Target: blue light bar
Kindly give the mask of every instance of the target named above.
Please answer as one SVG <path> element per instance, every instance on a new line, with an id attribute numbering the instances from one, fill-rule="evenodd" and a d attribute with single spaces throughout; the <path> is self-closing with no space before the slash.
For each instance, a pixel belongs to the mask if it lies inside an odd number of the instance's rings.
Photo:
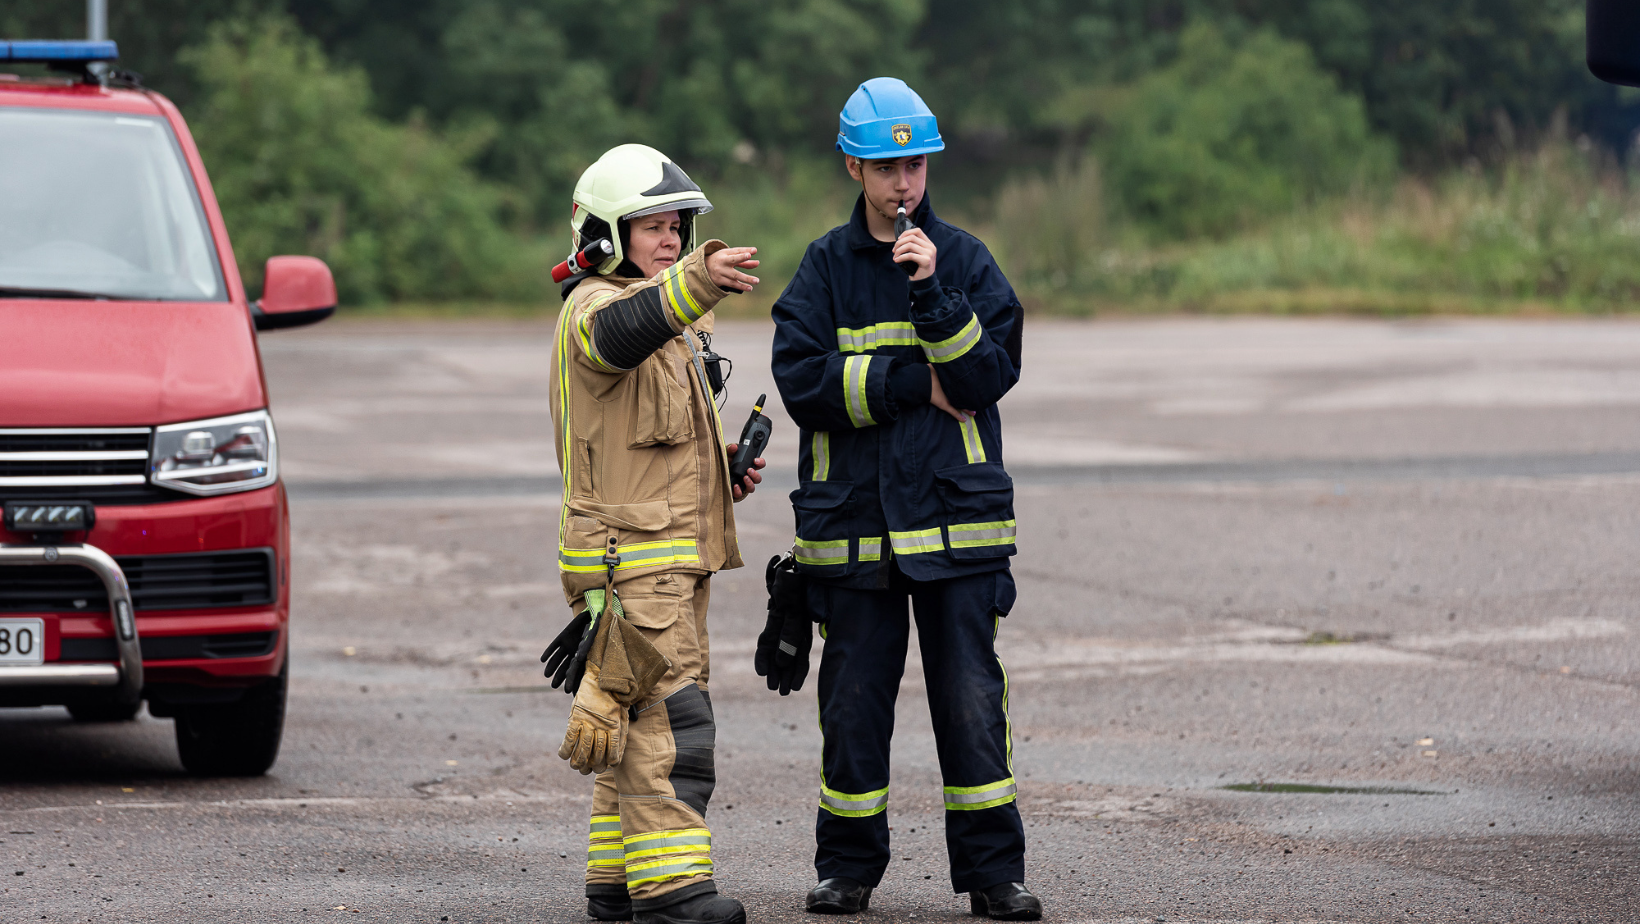
<path id="1" fill-rule="evenodd" d="M 0 41 L 0 60 L 21 63 L 86 62 L 111 61 L 118 59 L 117 43 L 110 40 L 91 41 L 87 40 L 23 40 L 19 41 Z"/>

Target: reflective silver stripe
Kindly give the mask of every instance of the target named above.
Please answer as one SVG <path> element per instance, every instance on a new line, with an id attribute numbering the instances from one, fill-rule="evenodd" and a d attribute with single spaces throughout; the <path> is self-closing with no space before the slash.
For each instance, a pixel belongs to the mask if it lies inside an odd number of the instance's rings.
<path id="1" fill-rule="evenodd" d="M 617 842 L 588 849 L 588 864 L 605 865 L 625 865 L 625 855 L 624 848 Z"/>
<path id="2" fill-rule="evenodd" d="M 979 340 L 983 332 L 976 315 L 971 315 L 970 320 L 956 335 L 946 340 L 937 342 L 921 341 L 922 348 L 930 362 L 941 363 L 956 359 L 968 352 Z"/>
<path id="3" fill-rule="evenodd" d="M 863 562 L 870 561 L 880 561 L 882 550 L 882 537 L 868 537 L 859 539 L 858 546 L 858 560 Z"/>
<path id="4" fill-rule="evenodd" d="M 959 425 L 962 434 L 966 456 L 969 464 L 979 463 L 987 461 L 986 455 L 976 419 L 971 417 L 966 417 Z"/>
<path id="5" fill-rule="evenodd" d="M 872 351 L 882 346 L 909 346 L 918 344 L 914 326 L 911 322 L 884 322 L 859 329 L 837 328 L 839 351 L 846 353 L 852 352 L 857 353 Z"/>
<path id="6" fill-rule="evenodd" d="M 795 656 L 797 653 L 797 648 L 789 642 L 783 640 L 778 643 L 779 650 L 790 656 Z"/>
<path id="7" fill-rule="evenodd" d="M 1012 800 L 1017 794 L 1017 784 L 1012 777 L 997 783 L 976 787 L 944 787 L 945 806 L 947 810 L 969 810 L 994 806 Z"/>
<path id="8" fill-rule="evenodd" d="M 819 541 L 805 540 L 799 537 L 794 540 L 794 555 L 797 561 L 804 564 L 825 565 L 846 564 L 849 559 L 849 540 L 833 540 Z"/>
<path id="9" fill-rule="evenodd" d="M 845 402 L 851 422 L 856 428 L 871 426 L 876 424 L 869 411 L 869 401 L 867 393 L 867 384 L 872 356 L 850 356 L 845 361 L 843 386 L 845 391 Z"/>
<path id="10" fill-rule="evenodd" d="M 891 547 L 896 555 L 908 555 L 943 550 L 944 546 L 940 528 L 902 532 L 891 531 L 890 536 Z"/>
<path id="11" fill-rule="evenodd" d="M 620 837 L 622 829 L 620 819 L 618 815 L 595 816 L 591 822 L 590 829 L 592 836 L 597 837 L 601 835 L 605 837 Z"/>
<path id="12" fill-rule="evenodd" d="M 823 787 L 820 800 L 822 807 L 834 813 L 851 817 L 861 817 L 882 812 L 886 806 L 889 791 L 885 788 L 871 793 L 859 794 L 851 794 L 843 793 Z"/>
<path id="13" fill-rule="evenodd" d="M 829 475 L 830 457 L 829 432 L 822 431 L 813 433 L 811 444 L 811 454 L 813 462 L 813 481 L 826 481 Z"/>
<path id="14" fill-rule="evenodd" d="M 1017 520 L 1009 520 L 970 524 L 953 524 L 947 527 L 952 548 L 968 548 L 1014 544 L 1017 536 Z"/>
<path id="15" fill-rule="evenodd" d="M 672 853 L 710 853 L 711 836 L 702 832 L 640 839 L 627 837 L 623 852 L 627 859 L 635 859 Z"/>

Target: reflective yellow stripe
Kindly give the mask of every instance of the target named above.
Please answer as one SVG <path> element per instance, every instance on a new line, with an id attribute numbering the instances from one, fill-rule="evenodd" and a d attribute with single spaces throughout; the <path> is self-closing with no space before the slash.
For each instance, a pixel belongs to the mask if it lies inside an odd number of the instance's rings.
<path id="1" fill-rule="evenodd" d="M 857 428 L 875 425 L 876 421 L 870 415 L 867 388 L 870 363 L 874 356 L 851 356 L 846 359 L 844 373 L 845 404 L 848 410 L 851 423 Z"/>
<path id="2" fill-rule="evenodd" d="M 811 455 L 813 462 L 813 481 L 826 481 L 829 475 L 830 454 L 829 437 L 829 432 L 820 431 L 813 434 L 811 442 Z"/>
<path id="3" fill-rule="evenodd" d="M 949 811 L 970 811 L 988 808 L 1014 801 L 1017 796 L 1017 787 L 1013 776 L 995 783 L 972 787 L 944 787 L 945 808 Z"/>
<path id="4" fill-rule="evenodd" d="M 587 864 L 588 868 L 607 868 L 624 866 L 626 861 L 624 850 L 619 842 L 609 842 L 595 847 L 589 848 Z"/>
<path id="5" fill-rule="evenodd" d="M 859 329 L 837 328 L 839 352 L 848 353 L 860 353 L 869 352 L 883 346 L 910 346 L 919 344 L 912 322 L 884 322 Z"/>
<path id="6" fill-rule="evenodd" d="M 619 814 L 611 815 L 597 815 L 591 816 L 590 829 L 592 837 L 597 838 L 620 837 L 622 828 Z"/>
<path id="7" fill-rule="evenodd" d="M 626 868 L 628 887 L 650 882 L 658 882 L 701 875 L 710 875 L 713 871 L 712 862 L 708 859 L 697 857 L 687 857 L 679 859 L 665 859 L 636 864 L 628 864 Z"/>
<path id="8" fill-rule="evenodd" d="M 810 565 L 832 565 L 847 564 L 849 560 L 849 540 L 834 540 L 822 541 L 806 540 L 799 537 L 794 540 L 794 555 L 798 563 Z"/>
<path id="9" fill-rule="evenodd" d="M 882 537 L 864 537 L 858 540 L 858 561 L 865 562 L 881 561 L 882 543 Z"/>
<path id="10" fill-rule="evenodd" d="M 617 552 L 621 560 L 616 569 L 618 571 L 674 564 L 699 564 L 698 546 L 695 540 L 673 539 L 619 546 Z M 560 569 L 572 573 L 594 573 L 603 571 L 606 567 L 603 561 L 604 550 L 578 549 L 560 545 Z"/>
<path id="11" fill-rule="evenodd" d="M 844 817 L 866 817 L 882 813 L 886 810 L 888 788 L 861 794 L 849 794 L 833 790 L 823 784 L 820 799 L 820 807 L 833 814 Z"/>
<path id="12" fill-rule="evenodd" d="M 569 503 L 573 490 L 573 479 L 571 473 L 575 470 L 571 432 L 571 415 L 569 391 L 569 351 L 571 342 L 569 332 L 575 309 L 572 298 L 567 300 L 560 317 L 557 333 L 557 366 L 560 412 L 559 416 L 561 448 L 560 458 L 563 462 L 562 487 L 562 501 L 560 509 L 560 539 L 564 536 L 568 517 Z"/>
<path id="13" fill-rule="evenodd" d="M 965 451 L 968 463 L 971 464 L 988 461 L 977 424 L 977 419 L 965 416 L 959 426 L 962 434 Z"/>
<path id="14" fill-rule="evenodd" d="M 920 341 L 925 354 L 930 362 L 937 363 L 949 362 L 962 356 L 978 343 L 983 332 L 976 315 L 971 315 L 969 322 L 953 337 L 938 342 Z"/>
<path id="15" fill-rule="evenodd" d="M 942 531 L 936 527 L 934 529 L 900 532 L 890 531 L 890 544 L 895 555 L 909 555 L 944 550 Z"/>
<path id="16" fill-rule="evenodd" d="M 623 371 L 616 368 L 603 361 L 595 349 L 595 339 L 592 332 L 591 321 L 591 310 L 614 297 L 615 293 L 604 293 L 602 298 L 595 297 L 587 304 L 576 322 L 576 326 L 583 352 L 598 366 L 608 371 L 615 372 Z"/>
<path id="17" fill-rule="evenodd" d="M 691 324 L 706 313 L 693 298 L 684 280 L 683 264 L 679 263 L 674 265 L 662 274 L 662 285 L 666 292 L 675 314 L 682 322 L 684 326 Z"/>
<path id="18" fill-rule="evenodd" d="M 625 859 L 630 861 L 676 854 L 710 854 L 711 832 L 703 828 L 696 828 L 635 835 L 624 839 Z"/>
<path id="19" fill-rule="evenodd" d="M 1011 545 L 1015 544 L 1017 532 L 1017 522 L 1012 520 L 964 524 L 953 524 L 947 527 L 951 548 L 969 548 Z"/>

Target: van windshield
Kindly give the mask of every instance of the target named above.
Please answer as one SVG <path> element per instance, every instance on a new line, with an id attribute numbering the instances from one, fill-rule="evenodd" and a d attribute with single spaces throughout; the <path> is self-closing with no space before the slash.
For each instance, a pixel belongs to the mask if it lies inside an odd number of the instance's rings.
<path id="1" fill-rule="evenodd" d="M 162 118 L 0 107 L 0 297 L 97 297 L 144 300 L 225 300 L 225 288 L 199 200 L 174 135 Z"/>

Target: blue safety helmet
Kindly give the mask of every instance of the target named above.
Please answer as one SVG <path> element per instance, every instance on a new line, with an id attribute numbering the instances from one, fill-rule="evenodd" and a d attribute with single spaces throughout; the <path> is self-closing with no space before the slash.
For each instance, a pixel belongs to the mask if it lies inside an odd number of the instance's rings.
<path id="1" fill-rule="evenodd" d="M 922 98 L 903 81 L 897 78 L 879 77 L 860 84 L 840 113 L 837 149 L 861 159 L 894 158 L 942 151 L 945 146 L 938 129 L 936 118 Z"/>

